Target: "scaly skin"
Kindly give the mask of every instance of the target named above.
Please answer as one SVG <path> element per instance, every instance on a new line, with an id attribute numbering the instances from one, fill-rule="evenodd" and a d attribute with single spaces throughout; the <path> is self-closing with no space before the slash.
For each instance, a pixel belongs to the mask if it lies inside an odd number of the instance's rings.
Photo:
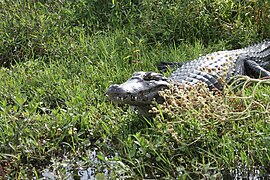
<path id="1" fill-rule="evenodd" d="M 174 84 L 181 86 L 191 86 L 199 82 L 203 82 L 207 84 L 210 90 L 215 89 L 222 90 L 225 83 L 229 81 L 233 76 L 240 75 L 246 75 L 256 77 L 263 77 L 270 76 L 270 72 L 265 69 L 270 69 L 270 40 L 241 49 L 226 51 L 221 51 L 208 54 L 197 59 L 183 64 L 179 63 L 174 64 L 181 66 L 173 72 L 170 77 L 166 78 L 162 74 L 150 72 L 137 72 L 133 74 L 131 78 L 122 84 L 116 84 L 112 85 L 108 88 L 107 95 L 113 102 L 134 106 L 142 112 L 147 111 L 153 102 L 161 103 L 164 101 L 158 94 L 159 91 L 165 89 Z M 172 62 L 167 64 L 173 68 L 174 62 Z M 160 68 L 164 71 L 164 66 Z"/>

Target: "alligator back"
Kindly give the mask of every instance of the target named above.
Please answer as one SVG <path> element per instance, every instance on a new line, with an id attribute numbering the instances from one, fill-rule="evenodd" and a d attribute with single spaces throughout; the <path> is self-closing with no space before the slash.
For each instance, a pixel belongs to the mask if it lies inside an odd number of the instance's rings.
<path id="1" fill-rule="evenodd" d="M 255 66 L 259 66 L 263 68 L 268 68 L 270 64 L 270 41 L 264 41 L 264 42 L 250 46 L 246 47 L 246 48 L 228 51 L 220 51 L 208 54 L 197 59 L 186 63 L 172 73 L 169 79 L 180 84 L 195 84 L 200 81 L 204 82 L 208 85 L 210 89 L 217 88 L 221 90 L 225 82 L 233 76 L 238 75 L 248 75 L 253 73 L 247 72 L 254 70 Z M 255 62 L 250 69 L 247 62 L 251 62 L 249 61 Z"/>

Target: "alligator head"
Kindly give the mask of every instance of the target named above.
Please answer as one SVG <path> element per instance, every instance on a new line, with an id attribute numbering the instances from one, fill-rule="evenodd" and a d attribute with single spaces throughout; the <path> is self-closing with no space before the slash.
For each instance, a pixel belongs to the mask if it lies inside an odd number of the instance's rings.
<path id="1" fill-rule="evenodd" d="M 111 100 L 116 103 L 123 104 L 128 104 L 132 106 L 135 106 L 138 110 L 141 109 L 141 110 L 149 106 L 155 101 L 158 103 L 163 103 L 164 99 L 158 94 L 159 91 L 167 88 L 170 83 L 167 78 L 162 75 L 162 74 L 151 72 L 135 72 L 130 79 L 128 79 L 125 83 L 121 84 L 114 84 L 109 86 L 107 93 L 106 93 L 110 100 Z"/>

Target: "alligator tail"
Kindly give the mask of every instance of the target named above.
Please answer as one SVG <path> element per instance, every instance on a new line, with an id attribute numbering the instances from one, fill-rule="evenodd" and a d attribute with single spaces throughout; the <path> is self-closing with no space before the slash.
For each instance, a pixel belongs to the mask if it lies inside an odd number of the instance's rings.
<path id="1" fill-rule="evenodd" d="M 247 49 L 250 53 L 249 52 L 249 57 L 256 62 L 261 66 L 264 68 L 269 68 L 270 64 L 270 39 L 268 40 L 266 40 L 261 43 L 251 46 L 247 47 Z"/>
<path id="2" fill-rule="evenodd" d="M 270 48 L 270 39 L 266 39 L 268 40 L 264 40 L 263 42 L 252 45 L 249 46 L 244 49 L 246 50 L 250 53 L 261 54 L 269 54 Z"/>

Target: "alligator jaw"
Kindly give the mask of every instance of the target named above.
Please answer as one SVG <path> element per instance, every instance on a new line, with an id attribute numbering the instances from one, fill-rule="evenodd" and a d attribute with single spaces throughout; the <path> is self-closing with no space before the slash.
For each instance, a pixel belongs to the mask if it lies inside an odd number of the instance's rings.
<path id="1" fill-rule="evenodd" d="M 167 88 L 167 86 L 161 86 L 150 89 L 146 91 L 141 91 L 137 93 L 133 93 L 120 91 L 123 93 L 116 93 L 115 91 L 121 89 L 121 85 L 115 84 L 110 86 L 106 95 L 112 101 L 116 103 L 123 104 L 127 104 L 135 106 L 145 105 L 149 105 L 153 103 L 153 101 L 157 101 L 158 103 L 162 103 L 163 101 L 162 97 L 159 96 L 158 92 L 163 90 Z M 115 93 L 112 93 L 113 90 Z"/>
<path id="2" fill-rule="evenodd" d="M 122 84 L 114 84 L 110 86 L 109 86 L 108 90 L 106 94 L 108 98 L 112 101 L 116 103 L 124 104 L 128 104 L 134 106 L 145 106 L 149 105 L 153 103 L 153 101 L 158 101 L 156 102 L 161 103 L 164 101 L 162 97 L 159 96 L 158 92 L 164 89 L 168 88 L 169 83 L 167 78 L 162 75 L 158 73 L 148 72 L 137 72 L 133 74 L 133 75 L 128 81 Z"/>

